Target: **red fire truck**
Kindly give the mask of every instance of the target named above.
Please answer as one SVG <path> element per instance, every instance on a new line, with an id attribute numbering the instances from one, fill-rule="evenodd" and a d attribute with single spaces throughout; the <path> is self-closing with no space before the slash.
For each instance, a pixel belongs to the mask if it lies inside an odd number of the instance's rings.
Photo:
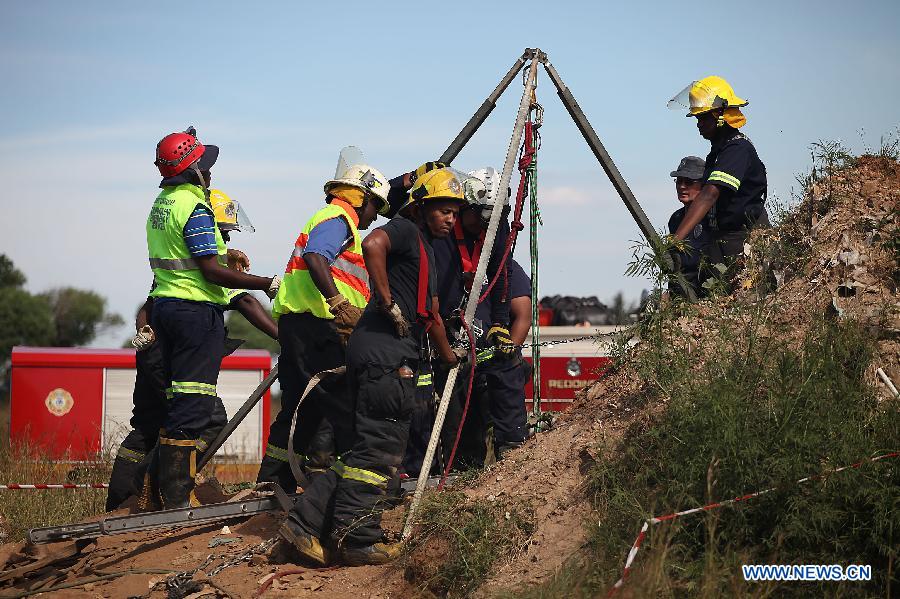
<path id="1" fill-rule="evenodd" d="M 540 347 L 540 372 L 541 376 L 540 407 L 542 411 L 562 411 L 569 408 L 577 392 L 597 380 L 598 373 L 609 360 L 609 335 L 622 328 L 615 326 L 540 326 L 539 339 L 541 343 L 548 342 L 552 344 Z M 526 388 L 526 406 L 529 412 L 532 411 L 533 387 L 530 381 Z M 532 361 L 532 348 L 527 348 L 522 352 L 528 361 Z M 530 334 L 525 344 L 533 343 Z M 572 338 L 581 340 L 571 342 Z M 582 339 L 588 336 L 592 338 Z"/>
<path id="2" fill-rule="evenodd" d="M 16 347 L 12 353 L 10 437 L 25 440 L 32 446 L 42 448 L 42 453 L 56 459 L 77 461 L 94 459 L 98 453 L 113 454 L 129 429 L 136 372 L 134 350 L 116 349 Z M 224 359 L 217 389 L 229 414 L 235 413 L 271 369 L 271 355 L 262 350 L 239 350 Z M 261 459 L 268 433 L 270 403 L 268 392 L 217 454 L 241 461 L 253 462 Z"/>

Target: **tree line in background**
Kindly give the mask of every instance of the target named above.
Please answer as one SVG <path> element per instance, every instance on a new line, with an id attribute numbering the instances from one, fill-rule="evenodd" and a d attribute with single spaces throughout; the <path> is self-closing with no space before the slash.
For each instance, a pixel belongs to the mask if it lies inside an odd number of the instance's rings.
<path id="1" fill-rule="evenodd" d="M 5 254 L 0 254 L 0 378 L 4 378 L 13 346 L 21 345 L 70 347 L 88 344 L 106 329 L 123 325 L 124 321 L 120 315 L 107 311 L 106 299 L 96 292 L 69 287 L 57 287 L 41 293 L 33 294 L 25 290 L 26 277 Z"/>

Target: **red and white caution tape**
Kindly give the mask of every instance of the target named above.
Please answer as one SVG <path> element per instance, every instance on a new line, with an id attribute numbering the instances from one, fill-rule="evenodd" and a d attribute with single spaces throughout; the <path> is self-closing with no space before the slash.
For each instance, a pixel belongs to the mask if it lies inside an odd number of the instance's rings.
<path id="1" fill-rule="evenodd" d="M 0 490 L 6 489 L 15 490 L 36 490 L 59 489 L 86 489 L 90 488 L 97 489 L 105 489 L 110 486 L 105 483 L 99 483 L 77 484 L 70 483 L 56 484 L 18 484 L 13 483 L 5 485 L 0 485 Z"/>
<path id="2" fill-rule="evenodd" d="M 715 509 L 721 507 L 746 501 L 774 491 L 777 487 L 773 487 L 738 497 L 662 516 L 652 517 L 644 522 L 640 531 L 627 556 L 621 577 L 608 592 L 607 597 L 613 596 L 623 585 L 630 571 L 633 562 L 645 538 L 650 526 L 663 522 L 671 521 L 679 517 L 690 515 Z M 862 464 L 900 456 L 900 452 L 893 452 L 866 459 L 850 465 L 800 479 L 795 484 L 801 484 L 846 470 L 859 468 Z"/>

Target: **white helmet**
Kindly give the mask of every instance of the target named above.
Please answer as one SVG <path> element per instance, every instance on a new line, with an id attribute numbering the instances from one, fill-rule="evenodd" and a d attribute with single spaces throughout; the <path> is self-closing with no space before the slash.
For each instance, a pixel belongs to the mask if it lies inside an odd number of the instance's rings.
<path id="1" fill-rule="evenodd" d="M 378 170 L 368 164 L 355 164 L 350 166 L 341 174 L 325 183 L 324 190 L 328 194 L 335 185 L 348 185 L 365 191 L 381 200 L 378 213 L 384 215 L 389 208 L 388 197 L 390 185 L 386 177 Z"/>
<path id="2" fill-rule="evenodd" d="M 482 218 L 488 218 L 498 197 L 501 180 L 501 174 L 491 166 L 468 172 L 464 184 L 464 194 L 470 206 L 482 206 Z M 503 194 L 502 201 L 504 205 L 508 203 L 508 194 Z"/>

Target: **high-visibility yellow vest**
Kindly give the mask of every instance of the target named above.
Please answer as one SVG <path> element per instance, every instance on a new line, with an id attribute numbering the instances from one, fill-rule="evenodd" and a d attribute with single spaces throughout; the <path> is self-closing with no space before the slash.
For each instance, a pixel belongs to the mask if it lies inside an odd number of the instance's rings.
<path id="1" fill-rule="evenodd" d="M 198 203 L 207 204 L 202 188 L 187 183 L 176 186 L 165 187 L 156 199 L 147 220 L 146 231 L 150 265 L 154 275 L 156 284 L 150 295 L 154 297 L 165 297 L 226 305 L 229 301 L 224 288 L 207 281 L 189 251 L 184 239 L 184 227 Z M 218 227 L 214 227 L 219 261 L 224 263 L 226 247 Z"/>
<path id="2" fill-rule="evenodd" d="M 362 253 L 362 245 L 355 216 L 350 214 L 352 207 L 335 198 L 331 203 L 319 210 L 307 223 L 297 239 L 291 256 L 288 262 L 281 286 L 273 304 L 273 315 L 276 319 L 283 314 L 308 312 L 319 318 L 326 319 L 334 318 L 324 297 L 313 282 L 303 255 L 308 242 L 310 232 L 321 223 L 334 218 L 343 218 L 347 223 L 353 239 L 348 247 L 338 255 L 329 269 L 338 291 L 353 305 L 363 309 L 367 304 L 370 297 L 369 281 Z"/>

